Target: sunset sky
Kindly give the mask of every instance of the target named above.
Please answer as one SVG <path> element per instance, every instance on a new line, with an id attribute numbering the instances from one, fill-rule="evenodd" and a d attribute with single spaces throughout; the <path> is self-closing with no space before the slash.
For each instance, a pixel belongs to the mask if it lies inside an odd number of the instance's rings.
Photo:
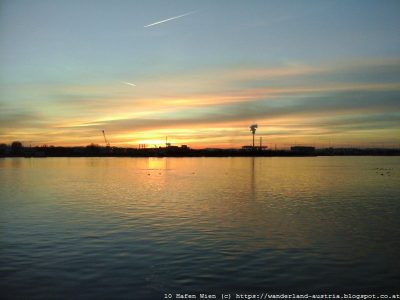
<path id="1" fill-rule="evenodd" d="M 256 122 L 259 126 L 257 133 L 269 147 L 302 144 L 321 146 L 349 145 L 399 147 L 400 143 L 400 1 L 353 1 L 349 0 L 333 1 L 127 1 L 2 0 L 0 4 L 0 142 L 9 143 L 15 140 L 34 145 L 86 145 L 93 143 L 104 145 L 101 130 L 105 130 L 112 146 L 136 146 L 144 143 L 152 147 L 165 143 L 165 135 L 172 144 L 186 144 L 194 148 L 213 147 L 238 147 L 251 143 L 250 125 Z M 153 24 L 177 16 L 181 16 L 162 23 Z"/>

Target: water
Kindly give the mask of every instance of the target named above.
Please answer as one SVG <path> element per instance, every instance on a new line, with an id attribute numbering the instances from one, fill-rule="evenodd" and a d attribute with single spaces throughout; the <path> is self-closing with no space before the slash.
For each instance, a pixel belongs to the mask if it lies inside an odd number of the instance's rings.
<path id="1" fill-rule="evenodd" d="M 74 158 L 0 159 L 0 294 L 3 299 L 163 299 L 165 293 L 278 292 L 294 293 L 361 292 L 394 292 L 400 285 L 400 157 L 309 157 L 305 158 Z"/>

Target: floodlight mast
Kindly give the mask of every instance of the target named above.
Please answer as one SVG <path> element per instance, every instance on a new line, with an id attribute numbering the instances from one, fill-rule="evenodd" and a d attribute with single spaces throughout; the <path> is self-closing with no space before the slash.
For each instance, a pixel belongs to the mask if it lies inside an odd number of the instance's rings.
<path id="1" fill-rule="evenodd" d="M 250 131 L 252 132 L 253 138 L 253 145 L 252 143 L 253 150 L 255 149 L 255 145 L 254 141 L 256 130 L 258 127 L 258 125 L 256 124 L 254 124 L 250 126 Z"/>

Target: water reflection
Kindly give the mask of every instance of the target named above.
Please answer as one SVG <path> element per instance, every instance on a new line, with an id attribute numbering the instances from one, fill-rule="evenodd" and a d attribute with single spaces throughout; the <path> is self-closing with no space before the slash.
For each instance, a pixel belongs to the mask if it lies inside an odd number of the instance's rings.
<path id="1" fill-rule="evenodd" d="M 168 163 L 169 159 L 164 157 L 165 158 L 150 157 L 152 158 L 148 158 L 147 163 L 148 161 L 148 169 L 151 170 L 164 170 L 164 171 L 168 169 Z"/>
<path id="2" fill-rule="evenodd" d="M 18 272 L 8 273 L 8 285 L 17 287 L 31 278 L 37 278 L 39 269 L 49 281 L 55 273 L 71 286 L 83 278 L 95 278 L 99 282 L 105 278 L 116 278 L 121 281 L 113 282 L 118 289 L 173 289 L 222 287 L 226 284 L 251 289 L 268 286 L 317 288 L 339 286 L 347 281 L 359 288 L 369 286 L 373 280 L 397 287 L 400 263 L 397 257 L 400 246 L 399 200 L 400 163 L 398 158 L 355 158 L 346 158 L 96 158 L 0 159 L 0 210 L 2 234 L 0 238 L 0 274 L 12 269 Z M 373 169 L 388 165 L 393 169 L 393 176 L 384 178 L 377 177 Z M 22 272 L 20 261 L 33 267 Z M 358 276 L 369 272 L 370 278 Z M 54 288 L 62 286 L 60 281 L 54 284 Z"/>

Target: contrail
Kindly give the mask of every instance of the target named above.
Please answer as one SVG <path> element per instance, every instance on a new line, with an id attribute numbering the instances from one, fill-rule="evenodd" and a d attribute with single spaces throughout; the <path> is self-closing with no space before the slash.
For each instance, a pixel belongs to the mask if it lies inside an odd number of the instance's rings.
<path id="1" fill-rule="evenodd" d="M 122 82 L 123 83 L 131 86 L 135 86 L 137 85 L 129 82 Z"/>
<path id="2" fill-rule="evenodd" d="M 180 15 L 173 17 L 163 20 L 153 23 L 143 26 L 145 27 L 150 27 L 156 25 L 172 20 L 180 18 L 186 16 L 190 15 L 195 13 L 197 11 L 194 11 L 190 12 Z"/>

